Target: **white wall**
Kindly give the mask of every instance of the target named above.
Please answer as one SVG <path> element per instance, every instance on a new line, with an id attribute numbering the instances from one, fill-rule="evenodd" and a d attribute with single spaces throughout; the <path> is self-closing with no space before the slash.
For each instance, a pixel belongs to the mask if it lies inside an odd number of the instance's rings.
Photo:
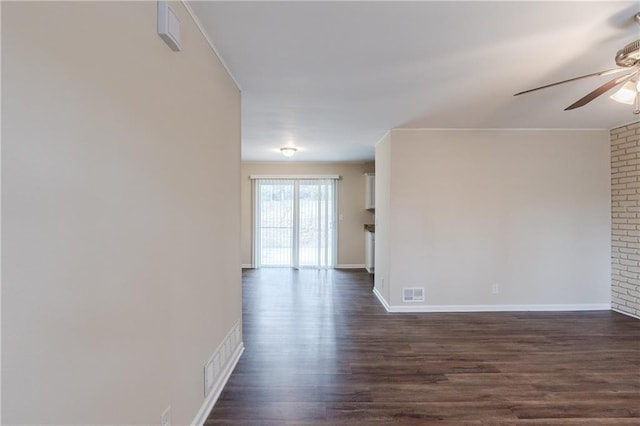
<path id="1" fill-rule="evenodd" d="M 391 306 L 402 306 L 402 287 L 426 287 L 426 305 L 454 309 L 489 309 L 493 306 L 513 307 L 531 304 L 543 309 L 545 305 L 581 305 L 585 307 L 607 307 L 610 302 L 610 225 L 609 152 L 608 131 L 457 131 L 393 130 L 390 137 L 389 152 L 382 155 L 384 145 L 376 151 L 377 183 L 381 188 L 381 170 L 390 168 L 389 234 L 388 271 L 381 270 L 377 259 L 377 272 L 389 277 L 391 292 L 387 301 Z M 499 284 L 499 294 L 492 294 L 493 283 Z M 416 309 L 416 304 L 405 304 L 405 309 Z"/>
<path id="2" fill-rule="evenodd" d="M 189 424 L 203 403 L 203 365 L 241 316 L 240 255 L 239 241 L 240 93 L 181 4 L 175 4 L 182 22 L 183 52 L 172 52 L 156 34 L 156 2 L 2 2 L 2 424 L 159 424 L 162 411 L 171 404 L 173 424 Z"/>
<path id="3" fill-rule="evenodd" d="M 336 174 L 342 176 L 338 183 L 338 214 L 343 216 L 338 222 L 338 245 L 337 264 L 364 267 L 365 259 L 365 237 L 364 224 L 374 223 L 374 215 L 365 210 L 365 178 L 364 173 L 374 172 L 374 163 L 309 163 L 293 162 L 271 163 L 254 163 L 248 162 L 241 165 L 242 210 L 242 264 L 247 265 L 252 265 L 252 238 L 253 216 L 252 189 L 249 175 L 267 175 L 288 174 L 297 175 L 312 174 L 321 175 Z"/>

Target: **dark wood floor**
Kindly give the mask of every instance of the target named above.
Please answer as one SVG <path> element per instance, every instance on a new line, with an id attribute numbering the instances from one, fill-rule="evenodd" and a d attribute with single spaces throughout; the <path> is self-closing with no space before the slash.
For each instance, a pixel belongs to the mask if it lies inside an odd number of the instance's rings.
<path id="1" fill-rule="evenodd" d="M 614 312 L 516 313 L 456 313 L 388 314 L 372 294 L 370 276 L 363 272 L 272 269 L 244 271 L 244 341 L 246 349 L 206 424 L 296 424 L 412 424 L 499 425 L 523 424 L 588 425 L 628 424 L 640 425 L 640 321 Z"/>

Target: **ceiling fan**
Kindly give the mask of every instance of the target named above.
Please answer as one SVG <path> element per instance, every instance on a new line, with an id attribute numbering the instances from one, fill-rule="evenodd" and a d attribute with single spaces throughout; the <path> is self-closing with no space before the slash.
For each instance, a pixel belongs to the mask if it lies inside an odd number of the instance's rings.
<path id="1" fill-rule="evenodd" d="M 609 81 L 586 95 L 566 108 L 565 110 L 572 110 L 583 106 L 612 89 L 620 85 L 623 85 L 611 98 L 619 102 L 634 106 L 633 114 L 640 114 L 640 39 L 628 44 L 618 51 L 615 57 L 615 62 L 620 68 L 612 69 L 589 74 L 541 86 L 514 94 L 514 96 L 518 96 L 539 90 L 586 78 L 614 74 L 626 71 L 627 73 Z M 640 11 L 634 15 L 634 21 L 640 25 Z"/>

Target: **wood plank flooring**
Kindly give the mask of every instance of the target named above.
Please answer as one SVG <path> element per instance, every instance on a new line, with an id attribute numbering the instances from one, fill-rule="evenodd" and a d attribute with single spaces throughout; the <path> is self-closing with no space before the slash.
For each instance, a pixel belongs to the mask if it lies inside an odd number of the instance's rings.
<path id="1" fill-rule="evenodd" d="M 454 313 L 388 314 L 372 294 L 371 276 L 361 271 L 262 269 L 243 271 L 244 339 L 246 350 L 205 424 L 314 425 L 426 424 L 453 425 L 589 425 L 640 424 L 640 321 L 614 312 Z"/>

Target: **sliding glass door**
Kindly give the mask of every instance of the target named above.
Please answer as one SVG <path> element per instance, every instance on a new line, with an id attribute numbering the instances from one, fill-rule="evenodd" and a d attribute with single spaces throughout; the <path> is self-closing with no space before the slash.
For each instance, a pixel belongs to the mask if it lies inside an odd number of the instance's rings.
<path id="1" fill-rule="evenodd" d="M 330 268 L 334 266 L 336 237 L 336 188 L 335 179 L 257 179 L 255 185 L 255 213 L 254 242 L 256 267 L 303 267 Z"/>
<path id="2" fill-rule="evenodd" d="M 299 180 L 298 185 L 298 226 L 299 230 L 298 251 L 298 262 L 300 267 L 333 267 L 335 210 L 334 201 L 334 181 L 314 180 Z"/>
<path id="3" fill-rule="evenodd" d="M 256 228 L 256 238 L 257 248 L 256 253 L 258 266 L 269 266 L 278 267 L 291 266 L 293 261 L 294 231 L 294 180 L 276 180 L 262 179 L 257 181 Z"/>

